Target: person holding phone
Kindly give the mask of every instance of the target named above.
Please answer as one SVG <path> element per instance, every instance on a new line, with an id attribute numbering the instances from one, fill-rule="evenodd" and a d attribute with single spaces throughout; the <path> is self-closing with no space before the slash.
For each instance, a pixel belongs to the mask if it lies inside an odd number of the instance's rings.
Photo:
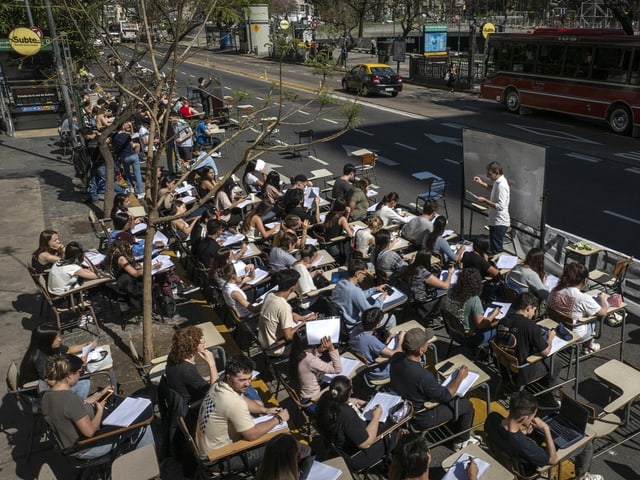
<path id="1" fill-rule="evenodd" d="M 99 429 L 104 415 L 105 400 L 113 393 L 113 387 L 108 387 L 102 391 L 97 392 L 83 400 L 70 390 L 79 381 L 83 364 L 81 359 L 73 354 L 48 357 L 45 378 L 51 389 L 44 394 L 42 401 L 42 411 L 46 422 L 56 433 L 64 448 L 72 447 L 81 437 L 92 438 Z M 96 458 L 106 454 L 114 448 L 113 443 L 89 448 L 75 455 L 76 458 L 87 459 Z M 144 427 L 132 445 L 142 446 L 154 443 L 151 429 Z"/>

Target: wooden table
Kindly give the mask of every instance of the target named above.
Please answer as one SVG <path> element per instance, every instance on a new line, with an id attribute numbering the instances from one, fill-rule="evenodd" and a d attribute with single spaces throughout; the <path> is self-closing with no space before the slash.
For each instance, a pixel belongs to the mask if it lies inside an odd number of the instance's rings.
<path id="1" fill-rule="evenodd" d="M 480 459 L 486 462 L 490 465 L 481 478 L 485 478 L 489 480 L 511 480 L 515 477 L 510 471 L 503 466 L 494 458 L 490 454 L 486 452 L 477 445 L 471 444 L 461 450 L 454 453 L 442 461 L 442 467 L 446 472 L 455 465 L 457 460 L 464 454 L 467 454 L 472 457 Z"/>
<path id="2" fill-rule="evenodd" d="M 318 249 L 318 254 L 322 256 L 322 257 L 319 263 L 315 264 L 312 264 L 313 268 L 320 268 L 325 267 L 329 265 L 336 264 L 336 260 L 334 258 L 327 250 L 323 249 L 319 250 Z"/>
<path id="3" fill-rule="evenodd" d="M 215 346 L 219 346 L 225 344 L 225 340 L 212 322 L 205 322 L 200 324 L 194 325 L 202 329 L 206 348 L 209 348 Z"/>
<path id="4" fill-rule="evenodd" d="M 469 389 L 470 391 L 480 387 L 484 388 L 486 392 L 486 404 L 487 416 L 490 412 L 490 394 L 489 383 L 490 379 L 489 375 L 477 366 L 473 361 L 462 354 L 459 354 L 452 357 L 450 357 L 440 362 L 435 365 L 436 370 L 443 380 L 446 378 L 458 368 L 462 366 L 467 366 L 470 372 L 477 373 L 479 376 L 473 383 Z M 452 364 L 446 371 L 439 371 L 447 362 L 451 362 Z"/>
<path id="5" fill-rule="evenodd" d="M 565 247 L 565 252 L 564 265 L 566 265 L 569 259 L 573 259 L 582 264 L 586 266 L 587 260 L 591 263 L 597 261 L 598 256 L 602 249 L 602 248 L 589 244 L 590 249 L 582 249 L 578 248 L 578 244 L 570 244 Z M 578 242 L 581 243 L 586 243 L 584 242 Z M 590 270 L 592 269 L 588 267 Z M 594 257 L 592 256 L 597 255 Z"/>

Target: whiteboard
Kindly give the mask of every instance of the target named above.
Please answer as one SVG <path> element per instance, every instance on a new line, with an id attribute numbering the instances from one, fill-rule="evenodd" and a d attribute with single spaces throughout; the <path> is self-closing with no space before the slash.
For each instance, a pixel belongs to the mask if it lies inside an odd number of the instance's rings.
<path id="1" fill-rule="evenodd" d="M 477 195 L 488 197 L 488 191 L 473 181 L 473 177 L 477 175 L 490 184 L 486 175 L 486 166 L 493 161 L 497 161 L 502 165 L 504 174 L 510 186 L 510 205 L 509 210 L 512 221 L 541 231 L 544 224 L 544 204 L 546 151 L 545 147 L 470 129 L 463 129 L 463 156 L 464 184 L 463 193 L 467 202 L 474 200 L 467 190 Z"/>

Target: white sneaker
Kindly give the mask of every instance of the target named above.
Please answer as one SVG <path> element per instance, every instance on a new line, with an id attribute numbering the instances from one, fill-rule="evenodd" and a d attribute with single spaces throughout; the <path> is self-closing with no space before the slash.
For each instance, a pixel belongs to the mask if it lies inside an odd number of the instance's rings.
<path id="1" fill-rule="evenodd" d="M 576 480 L 604 480 L 604 478 L 602 475 L 593 473 L 587 473 L 582 477 L 576 477 Z"/>
<path id="2" fill-rule="evenodd" d="M 219 152 L 210 153 L 212 154 L 210 156 L 218 158 L 223 156 L 222 155 L 221 152 L 217 151 Z"/>
<path id="3" fill-rule="evenodd" d="M 142 194 L 138 194 L 135 196 L 139 199 L 144 199 L 145 197 L 145 193 L 140 193 Z"/>
<path id="4" fill-rule="evenodd" d="M 87 317 L 88 316 L 84 315 L 80 318 L 78 326 L 79 325 L 80 328 L 82 328 L 86 326 L 87 324 Z"/>
<path id="5" fill-rule="evenodd" d="M 471 434 L 470 438 L 468 440 L 461 442 L 457 442 L 453 444 L 453 448 L 456 452 L 470 445 L 478 445 L 481 443 L 481 439 L 475 435 Z"/>

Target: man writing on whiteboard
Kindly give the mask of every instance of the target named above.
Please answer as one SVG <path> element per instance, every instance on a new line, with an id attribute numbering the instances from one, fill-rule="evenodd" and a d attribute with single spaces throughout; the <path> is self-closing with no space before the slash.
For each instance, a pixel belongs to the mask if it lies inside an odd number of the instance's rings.
<path id="1" fill-rule="evenodd" d="M 491 192 L 489 199 L 479 196 L 476 198 L 477 202 L 485 205 L 489 207 L 488 216 L 488 220 L 490 235 L 490 250 L 493 255 L 503 251 L 503 241 L 510 224 L 509 206 L 510 200 L 510 187 L 503 173 L 502 165 L 495 161 L 488 164 L 486 175 L 492 184 L 485 182 L 478 176 L 473 177 L 473 181 L 481 185 Z"/>

